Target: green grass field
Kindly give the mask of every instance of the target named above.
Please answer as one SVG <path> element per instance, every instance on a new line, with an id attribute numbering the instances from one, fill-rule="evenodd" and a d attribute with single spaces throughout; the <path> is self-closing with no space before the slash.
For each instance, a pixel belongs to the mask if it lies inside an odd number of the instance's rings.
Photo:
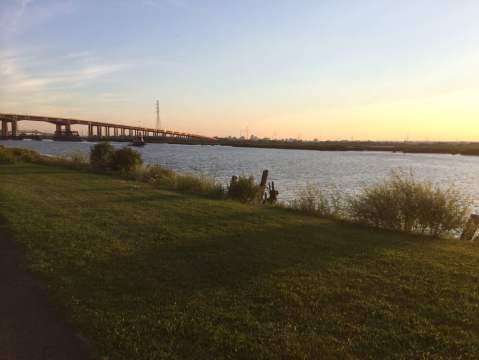
<path id="1" fill-rule="evenodd" d="M 29 267 L 48 286 L 52 301 L 63 309 L 67 317 L 92 343 L 99 358 L 114 359 L 223 359 L 319 359 L 453 358 L 474 359 L 479 358 L 479 244 L 448 240 L 437 240 L 374 230 L 303 215 L 282 209 L 255 207 L 228 201 L 217 201 L 156 189 L 146 184 L 40 165 L 0 165 L 0 214 L 4 219 L 4 226 L 24 249 Z"/>

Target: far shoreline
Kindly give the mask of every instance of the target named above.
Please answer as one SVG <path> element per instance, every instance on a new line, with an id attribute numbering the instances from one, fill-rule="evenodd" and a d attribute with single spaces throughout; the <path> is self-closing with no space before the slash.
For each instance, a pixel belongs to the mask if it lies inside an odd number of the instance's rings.
<path id="1" fill-rule="evenodd" d="M 220 139 L 218 145 L 237 147 L 274 149 L 293 150 L 332 151 L 343 152 L 348 151 L 363 152 L 367 151 L 372 152 L 383 152 L 413 154 L 443 154 L 473 156 L 479 156 L 479 143 L 471 142 L 385 142 L 363 141 L 323 141 L 319 142 L 297 141 L 293 142 L 272 140 L 238 140 Z"/>
<path id="2" fill-rule="evenodd" d="M 223 146 L 241 148 L 272 149 L 285 150 L 301 150 L 331 152 L 375 152 L 392 153 L 415 154 L 433 154 L 475 156 L 479 156 L 479 142 L 406 142 L 372 141 L 297 141 L 267 140 L 263 139 L 253 140 L 244 140 L 224 138 L 218 138 L 217 142 L 204 143 L 180 141 L 158 141 L 156 138 L 151 141 L 146 136 L 145 140 L 147 144 L 195 145 L 210 146 Z M 125 139 L 112 138 L 90 139 L 83 138 L 74 142 L 90 143 L 107 142 L 126 142 Z M 73 142 L 70 140 L 60 139 L 56 140 L 48 138 L 39 141 L 44 141 L 66 143 Z M 0 142 L 5 141 L 38 141 L 31 139 L 22 139 L 0 138 Z"/>

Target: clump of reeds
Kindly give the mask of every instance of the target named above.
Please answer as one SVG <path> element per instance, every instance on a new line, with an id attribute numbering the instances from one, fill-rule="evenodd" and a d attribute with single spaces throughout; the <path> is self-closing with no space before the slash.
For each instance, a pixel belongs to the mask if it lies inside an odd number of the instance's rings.
<path id="1" fill-rule="evenodd" d="M 416 179 L 413 174 L 399 171 L 395 171 L 390 176 L 380 183 L 367 187 L 358 195 L 349 200 L 349 212 L 351 219 L 357 222 L 376 227 L 407 232 L 438 236 L 458 231 L 462 229 L 470 212 L 471 201 L 454 188 L 445 188 L 433 183 Z"/>
<path id="2" fill-rule="evenodd" d="M 212 178 L 205 176 L 198 176 L 187 174 L 179 174 L 171 170 L 162 167 L 158 165 L 149 165 L 138 167 L 133 174 L 133 178 L 137 180 L 146 182 L 161 187 L 185 193 L 201 195 L 217 199 L 225 197 L 225 193 L 224 186 Z"/>
<path id="3" fill-rule="evenodd" d="M 310 183 L 296 193 L 296 197 L 289 202 L 289 207 L 295 210 L 328 218 L 340 218 L 343 214 L 344 201 L 339 192 L 335 191 L 326 192 L 321 190 L 319 186 Z"/>

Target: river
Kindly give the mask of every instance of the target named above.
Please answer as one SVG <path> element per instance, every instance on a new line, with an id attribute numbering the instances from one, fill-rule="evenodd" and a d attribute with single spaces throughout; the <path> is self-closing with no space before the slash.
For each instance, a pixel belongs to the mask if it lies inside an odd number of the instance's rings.
<path id="1" fill-rule="evenodd" d="M 280 200 L 287 201 L 294 198 L 298 190 L 310 183 L 317 184 L 326 191 L 336 189 L 346 194 L 353 194 L 366 186 L 385 178 L 392 170 L 401 169 L 413 172 L 417 178 L 431 181 L 442 186 L 454 186 L 475 200 L 475 208 L 479 210 L 479 157 L 441 154 L 409 154 L 385 152 L 341 152 L 271 149 L 240 148 L 221 146 L 161 144 L 148 144 L 138 150 L 147 164 L 158 164 L 179 172 L 207 175 L 225 183 L 234 175 L 252 175 L 259 179 L 264 168 L 270 170 L 270 180 L 274 181 L 280 193 Z M 84 142 L 21 141 L 0 141 L 0 145 L 32 149 L 44 154 L 55 155 L 64 155 L 74 152 L 80 152 L 87 154 L 94 143 Z M 116 147 L 124 147 L 127 143 L 112 143 Z"/>

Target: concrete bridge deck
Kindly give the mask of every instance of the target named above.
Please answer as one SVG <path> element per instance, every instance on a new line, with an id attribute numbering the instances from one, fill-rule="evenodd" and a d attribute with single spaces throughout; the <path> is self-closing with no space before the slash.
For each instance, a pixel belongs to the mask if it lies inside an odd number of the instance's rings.
<path id="1" fill-rule="evenodd" d="M 81 138 L 77 131 L 72 130 L 72 125 L 86 126 L 88 129 L 88 139 L 106 139 L 115 140 L 115 138 L 122 139 L 142 136 L 146 139 L 150 138 L 167 139 L 174 139 L 189 142 L 214 143 L 217 139 L 196 134 L 186 133 L 163 129 L 158 129 L 143 127 L 101 122 L 95 121 L 65 118 L 18 114 L 10 114 L 0 113 L 1 131 L 0 138 L 18 138 L 19 133 L 18 122 L 23 121 L 43 122 L 54 124 L 56 127 L 54 138 L 74 140 L 76 138 Z"/>

